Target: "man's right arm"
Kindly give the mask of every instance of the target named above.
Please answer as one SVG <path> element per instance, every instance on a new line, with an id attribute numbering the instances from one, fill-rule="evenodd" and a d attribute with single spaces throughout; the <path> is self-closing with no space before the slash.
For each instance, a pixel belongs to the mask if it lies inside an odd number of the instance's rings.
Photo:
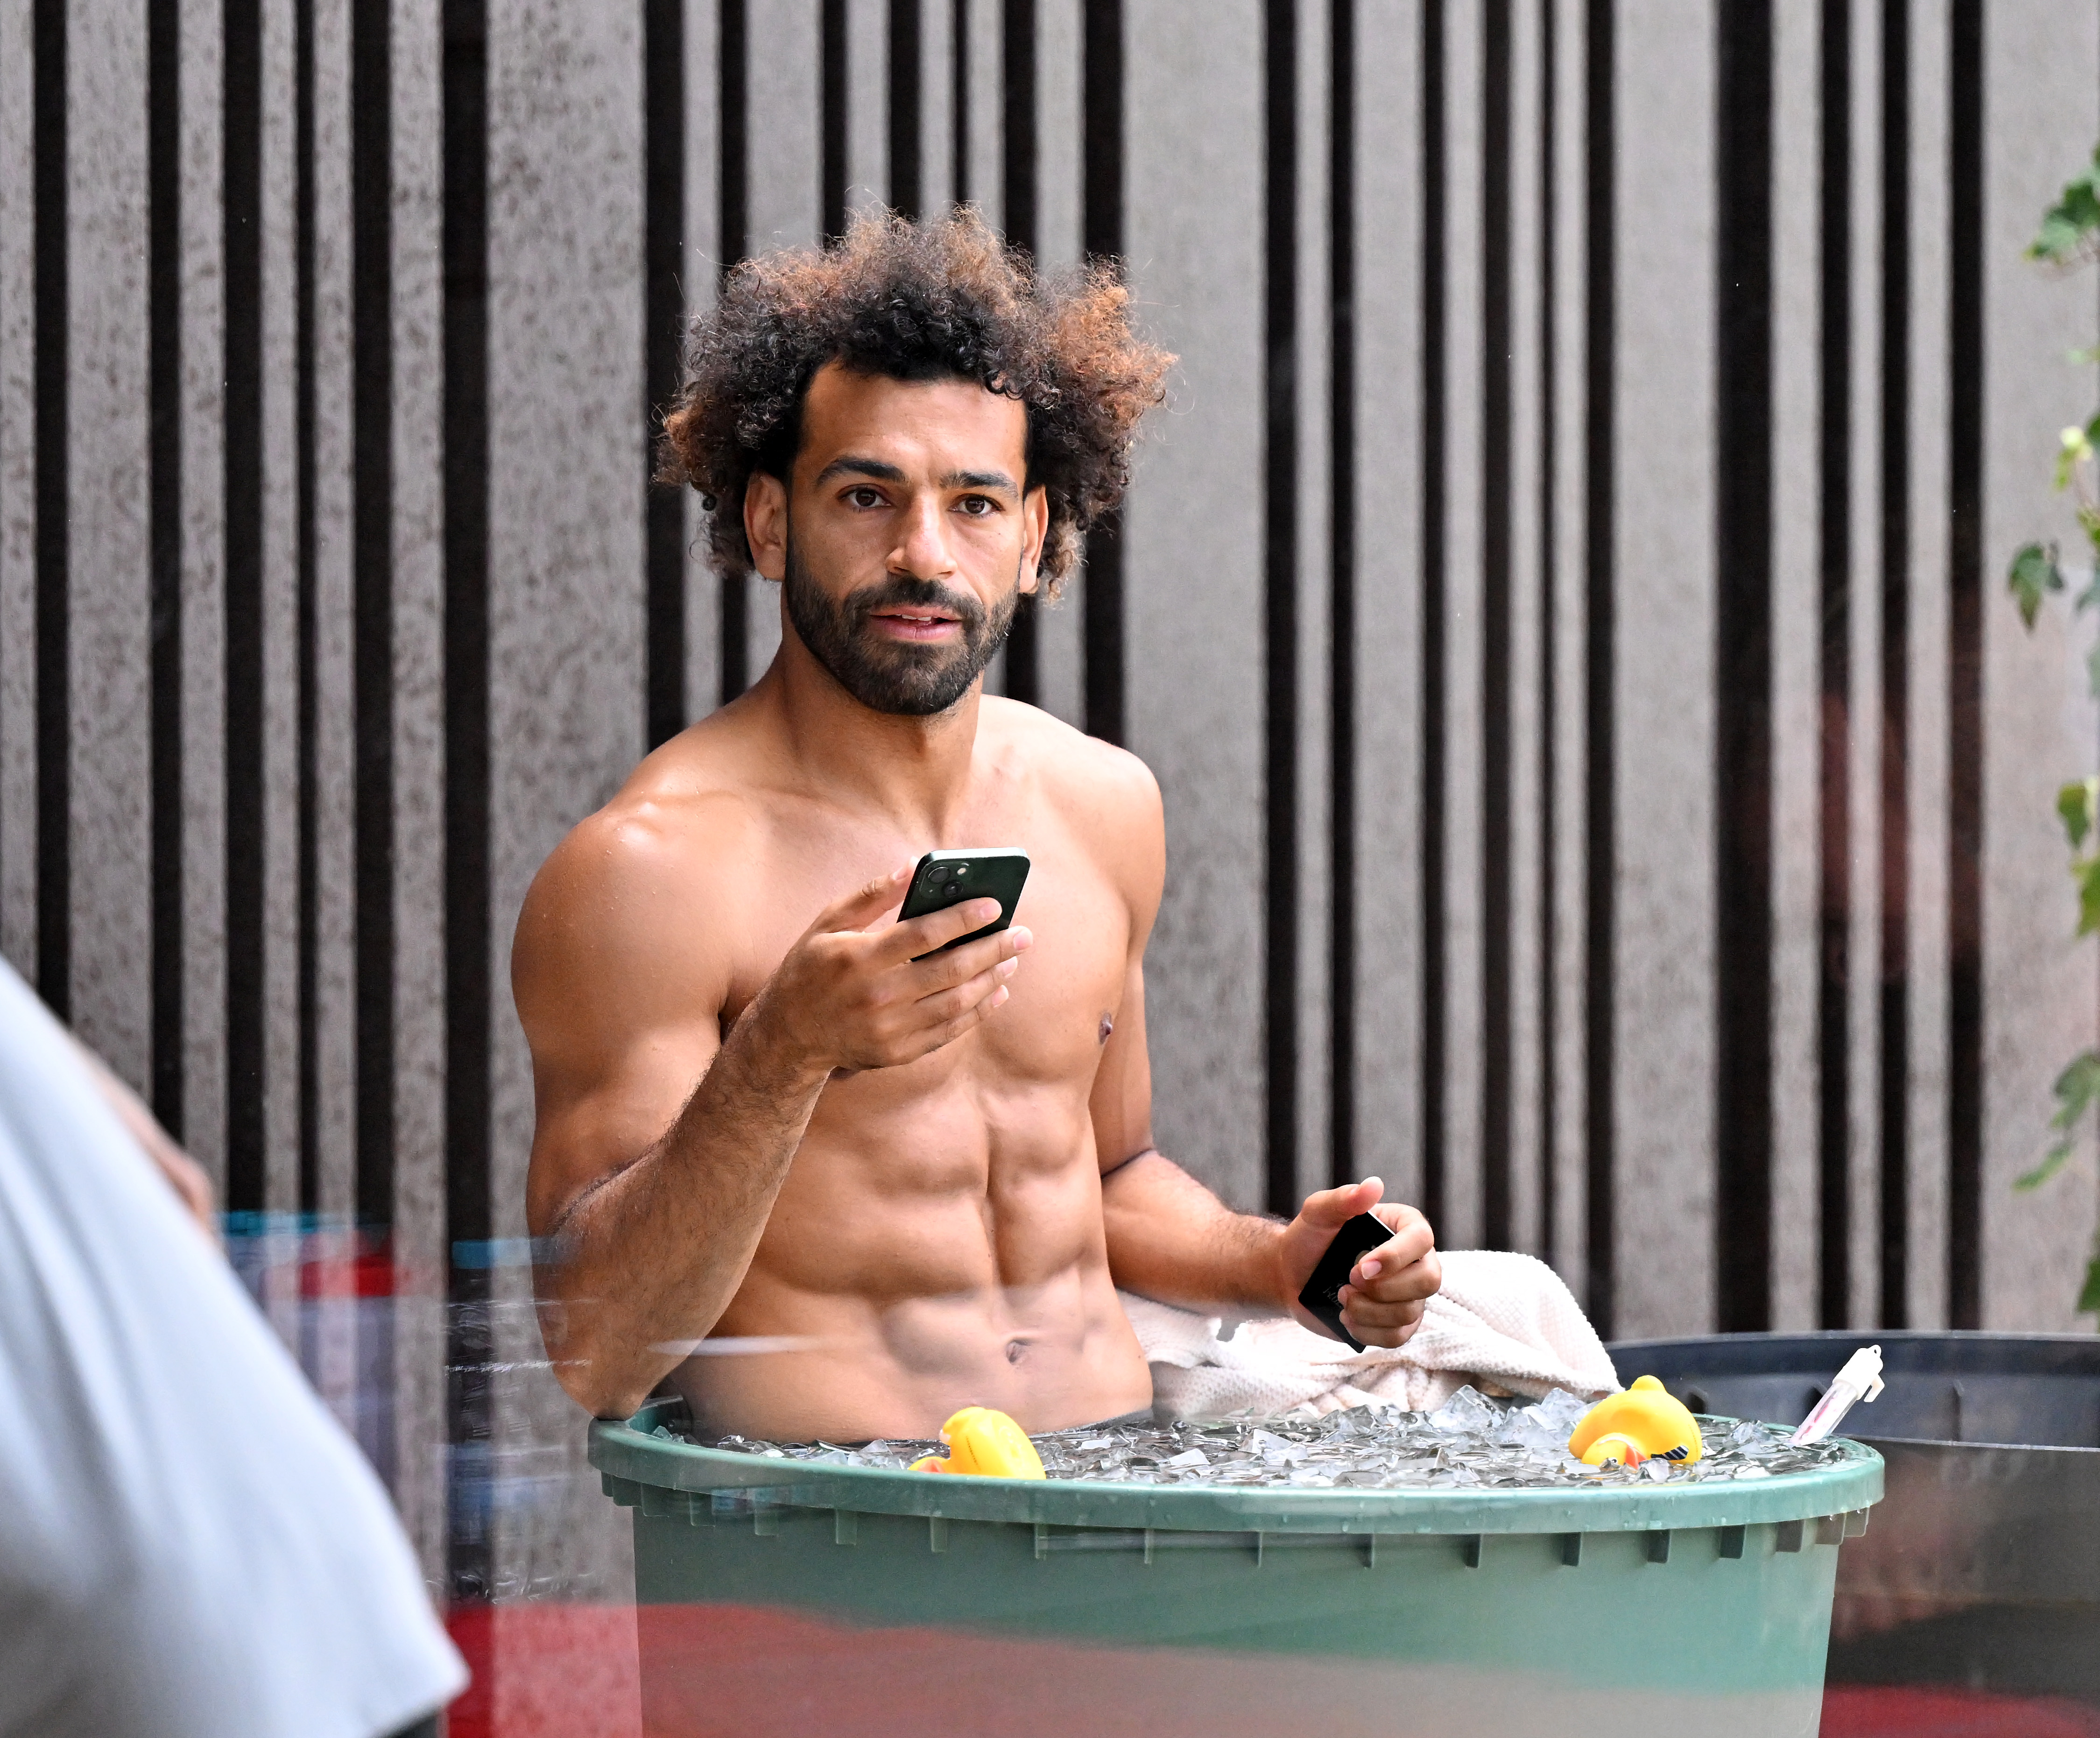
<path id="1" fill-rule="evenodd" d="M 528 1224 L 550 1252 L 536 1273 L 543 1330 L 557 1374 L 573 1398 L 600 1417 L 628 1414 L 682 1359 L 680 1346 L 706 1337 L 738 1291 L 822 1089 L 834 1071 L 900 1065 L 953 1040 L 995 1011 L 1029 935 L 1017 929 L 921 961 L 914 958 L 988 920 L 989 900 L 870 929 L 901 898 L 908 869 L 869 882 L 818 915 L 724 1035 L 718 1021 L 729 997 L 729 966 L 721 937 L 695 936 L 690 918 L 691 865 L 677 863 L 653 826 L 601 817 L 586 823 L 550 858 L 527 901 L 514 954 L 514 989 L 533 1054 L 537 1114 L 527 1199 Z"/>

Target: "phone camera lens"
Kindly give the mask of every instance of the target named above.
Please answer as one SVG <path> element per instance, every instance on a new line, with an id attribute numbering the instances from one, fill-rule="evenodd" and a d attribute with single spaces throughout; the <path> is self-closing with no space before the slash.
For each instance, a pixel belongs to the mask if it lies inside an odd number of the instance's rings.
<path id="1" fill-rule="evenodd" d="M 929 883 L 937 884 L 948 880 L 951 871 L 948 865 L 937 864 L 929 870 L 927 878 Z"/>

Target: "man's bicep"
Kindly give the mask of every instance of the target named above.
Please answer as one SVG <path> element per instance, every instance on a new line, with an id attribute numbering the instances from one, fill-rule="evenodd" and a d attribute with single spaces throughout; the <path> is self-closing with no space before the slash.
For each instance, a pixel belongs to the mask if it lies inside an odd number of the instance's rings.
<path id="1" fill-rule="evenodd" d="M 583 875 L 558 852 L 536 884 L 521 915 L 513 963 L 514 991 L 532 1056 L 536 1116 L 527 1204 L 535 1235 L 542 1233 L 593 1184 L 641 1157 L 668 1128 L 720 1046 L 719 1011 L 726 999 L 726 968 L 685 913 L 668 908 L 633 865 L 588 865 Z"/>

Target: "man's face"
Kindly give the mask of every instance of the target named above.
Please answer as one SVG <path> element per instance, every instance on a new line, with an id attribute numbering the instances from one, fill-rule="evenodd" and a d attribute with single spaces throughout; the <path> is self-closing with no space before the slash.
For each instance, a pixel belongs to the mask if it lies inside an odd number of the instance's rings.
<path id="1" fill-rule="evenodd" d="M 818 373 L 807 395 L 792 492 L 768 476 L 754 477 L 747 500 L 747 528 L 761 573 L 783 580 L 789 620 L 809 652 L 861 704 L 884 713 L 929 717 L 953 707 L 973 686 L 1005 637 L 1021 590 L 1033 590 L 1047 514 L 1041 489 L 1022 495 L 1026 413 L 1018 403 L 960 379 L 908 382 L 855 374 L 832 364 Z"/>

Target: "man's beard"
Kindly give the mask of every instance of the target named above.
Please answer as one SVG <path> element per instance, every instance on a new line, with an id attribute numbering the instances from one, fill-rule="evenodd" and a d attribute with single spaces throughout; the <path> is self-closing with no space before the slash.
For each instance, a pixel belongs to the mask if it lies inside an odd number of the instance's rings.
<path id="1" fill-rule="evenodd" d="M 925 580 L 894 574 L 835 602 L 812 577 L 801 561 L 791 534 L 788 542 L 783 587 L 788 615 L 806 649 L 850 695 L 871 710 L 890 715 L 929 717 L 955 705 L 977 679 L 1007 637 L 1018 599 L 1018 584 L 988 612 L 973 595 Z M 959 642 L 920 644 L 881 640 L 869 630 L 870 618 L 879 611 L 940 606 L 956 613 L 961 631 Z"/>

